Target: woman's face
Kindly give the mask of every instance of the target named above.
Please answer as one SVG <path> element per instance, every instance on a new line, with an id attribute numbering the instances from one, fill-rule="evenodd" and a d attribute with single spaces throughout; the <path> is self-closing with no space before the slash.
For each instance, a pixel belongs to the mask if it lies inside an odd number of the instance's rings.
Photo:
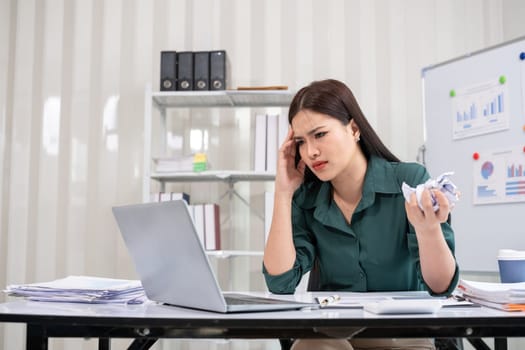
<path id="1" fill-rule="evenodd" d="M 323 181 L 331 181 L 350 166 L 358 148 L 356 140 L 359 136 L 359 132 L 356 127 L 354 122 L 352 121 L 345 126 L 337 119 L 331 116 L 307 110 L 300 110 L 292 120 L 293 136 L 303 161 L 318 178 Z"/>

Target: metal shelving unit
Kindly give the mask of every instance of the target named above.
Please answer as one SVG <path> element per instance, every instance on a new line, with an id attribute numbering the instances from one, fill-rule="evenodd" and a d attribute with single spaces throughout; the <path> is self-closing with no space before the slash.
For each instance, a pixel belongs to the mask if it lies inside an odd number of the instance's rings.
<path id="1" fill-rule="evenodd" d="M 160 121 L 161 129 L 166 129 L 166 118 L 167 110 L 174 108 L 243 108 L 266 107 L 288 107 L 293 97 L 293 93 L 287 90 L 234 90 L 212 91 L 189 91 L 153 92 L 149 85 L 145 90 L 144 137 L 143 201 L 148 201 L 150 197 L 151 181 L 159 181 L 162 192 L 167 183 L 184 182 L 227 182 L 229 187 L 228 194 L 236 196 L 247 205 L 250 204 L 235 191 L 234 184 L 241 181 L 274 181 L 275 174 L 262 172 L 250 171 L 224 170 L 196 172 L 152 172 L 152 154 L 151 150 L 152 134 L 152 125 L 154 109 L 160 114 Z M 208 251 L 207 255 L 222 258 L 227 258 L 235 256 L 263 256 L 261 251 L 242 251 L 222 250 L 220 251 Z"/>

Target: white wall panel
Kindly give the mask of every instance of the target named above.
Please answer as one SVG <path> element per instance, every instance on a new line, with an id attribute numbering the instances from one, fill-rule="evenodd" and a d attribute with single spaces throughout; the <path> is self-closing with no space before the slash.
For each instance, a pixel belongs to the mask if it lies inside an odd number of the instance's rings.
<path id="1" fill-rule="evenodd" d="M 60 184 L 58 182 L 59 156 L 61 152 L 60 145 L 61 102 L 62 98 L 61 78 L 64 73 L 62 64 L 63 34 L 63 18 L 64 8 L 62 0 L 46 1 L 42 10 L 43 19 L 42 58 L 40 62 L 42 79 L 40 91 L 34 101 L 38 104 L 38 110 L 35 118 L 40 126 L 40 146 L 34 148 L 39 150 L 36 159 L 39 166 L 37 173 L 37 186 L 34 191 L 37 208 L 36 215 L 34 248 L 35 256 L 35 275 L 44 280 L 53 279 L 57 274 L 56 268 L 57 260 L 46 258 L 50 256 L 57 256 L 57 220 L 58 216 L 57 207 Z"/>
<path id="2" fill-rule="evenodd" d="M 405 23 L 404 30 L 406 37 L 406 51 L 405 55 L 406 65 L 406 84 L 402 90 L 404 95 L 403 101 L 406 105 L 407 118 L 405 123 L 396 123 L 396 125 L 404 128 L 406 133 L 407 147 L 396 151 L 402 159 L 414 159 L 416 155 L 418 147 L 423 144 L 422 133 L 423 135 L 423 122 L 421 92 L 421 68 L 433 62 L 433 58 L 435 51 L 432 39 L 434 32 L 433 26 L 427 24 L 432 23 L 433 15 L 433 8 L 429 8 L 425 3 L 415 0 L 409 0 L 405 9 Z"/>
<path id="3" fill-rule="evenodd" d="M 360 101 L 362 90 L 359 83 L 363 74 L 361 67 L 361 56 L 360 52 L 361 38 L 361 31 L 362 29 L 360 24 L 361 8 L 361 0 L 350 0 L 345 2 L 344 12 L 345 16 L 345 30 L 346 34 L 344 43 L 346 60 L 345 65 L 346 77 L 345 81 L 351 88 L 358 101 Z"/>
<path id="4" fill-rule="evenodd" d="M 283 78 L 282 64 L 283 56 L 283 47 L 284 38 L 282 26 L 283 22 L 283 16 L 281 11 L 281 7 L 284 2 L 279 0 L 268 0 L 263 2 L 262 2 L 265 6 L 263 10 L 264 12 L 264 42 L 262 43 L 264 48 L 262 65 L 264 73 L 263 80 L 263 84 L 270 85 L 285 85 L 287 84 Z"/>
<path id="5" fill-rule="evenodd" d="M 328 65 L 330 70 L 328 76 L 337 78 L 342 80 L 345 75 L 345 69 L 347 60 L 345 48 L 343 44 L 346 38 L 346 33 L 345 29 L 346 25 L 346 20 L 344 11 L 346 2 L 345 0 L 333 0 L 329 3 L 324 6 L 327 6 L 328 18 L 330 26 L 330 33 L 329 38 L 330 52 Z"/>
<path id="6" fill-rule="evenodd" d="M 295 14 L 296 4 L 298 0 L 291 0 L 287 1 L 281 1 L 281 37 L 280 58 L 282 67 L 281 78 L 283 84 L 290 86 L 296 86 L 295 82 L 297 78 L 297 71 L 296 67 L 297 63 L 296 57 L 298 56 L 296 43 L 297 31 L 297 20 Z"/>
<path id="7" fill-rule="evenodd" d="M 367 113 L 367 117 L 373 125 L 379 135 L 386 144 L 392 146 L 390 135 L 392 129 L 392 125 L 396 116 L 392 112 L 391 102 L 389 97 L 393 89 L 390 74 L 392 67 L 390 66 L 392 53 L 390 44 L 392 35 L 390 22 L 395 20 L 390 12 L 390 8 L 395 7 L 401 11 L 403 7 L 397 7 L 389 2 L 384 6 L 377 6 L 374 11 L 375 16 L 376 39 L 373 43 L 376 54 L 374 54 L 376 61 L 374 65 L 376 72 L 374 81 L 375 83 L 374 91 L 375 95 L 374 100 L 375 114 Z M 404 18 L 403 13 L 399 13 L 401 20 Z M 395 32 L 403 32 L 401 28 Z"/>
<path id="8" fill-rule="evenodd" d="M 31 154 L 30 150 L 32 117 L 32 105 L 31 100 L 34 81 L 33 72 L 33 57 L 35 49 L 34 35 L 36 19 L 35 14 L 35 4 L 31 1 L 20 1 L 15 4 L 17 16 L 15 33 L 11 35 L 17 38 L 14 55 L 15 66 L 9 68 L 14 70 L 14 76 L 12 84 L 12 113 L 18 118 L 6 117 L 11 119 L 11 146 L 6 148 L 10 150 L 10 174 L 7 178 L 9 182 L 6 189 L 9 193 L 9 202 L 5 204 L 5 209 L 7 225 L 7 232 L 1 232 L 7 239 L 5 265 L 1 268 L 5 269 L 5 283 L 19 283 L 27 280 L 29 261 L 31 257 L 28 247 L 29 206 L 33 202 L 29 199 L 31 189 L 35 186 L 30 186 L 29 179 Z M 6 325 L 4 331 L 10 338 L 4 337 L 4 343 L 5 349 L 16 348 L 23 340 L 24 328 L 12 325 Z"/>
<path id="9" fill-rule="evenodd" d="M 498 26 L 503 26 L 504 38 L 508 40 L 519 37 L 524 36 L 523 21 L 518 20 L 521 18 L 525 18 L 525 2 L 521 0 L 502 0 L 500 4 L 499 0 L 495 5 L 489 1 L 491 0 L 485 0 L 490 3 L 486 5 L 487 11 L 485 14 L 486 18 L 491 15 L 491 24 L 495 22 L 493 27 L 501 28 Z M 502 6 L 502 9 L 498 8 Z"/>
<path id="10" fill-rule="evenodd" d="M 242 80 L 238 81 L 237 85 L 231 86 L 234 88 L 239 85 L 245 86 L 256 85 L 263 85 L 266 79 L 265 58 L 267 50 L 266 43 L 266 21 L 265 4 L 262 0 L 258 2 L 252 2 L 245 19 L 237 28 L 237 32 L 245 32 L 238 38 L 246 43 L 239 46 L 241 54 L 235 57 L 242 57 L 242 62 L 232 62 L 232 65 L 240 64 L 247 70 L 243 75 Z M 242 29 L 243 26 L 247 26 L 245 30 Z"/>
<path id="11" fill-rule="evenodd" d="M 15 23 L 9 20 L 16 9 L 16 6 L 11 7 L 11 1 L 2 1 L 0 4 L 0 266 L 6 266 L 7 262 L 7 231 L 7 211 L 9 199 L 9 192 L 6 187 L 7 187 L 9 180 L 10 146 L 11 145 L 10 138 L 11 120 L 8 116 L 8 102 L 12 93 L 9 89 L 11 80 L 8 75 L 13 76 L 9 68 L 12 63 L 13 52 L 10 52 L 12 45 L 10 32 Z M 6 268 L 0 268 L 0 284 L 4 284 L 6 279 Z M 4 300 L 3 295 L 0 300 Z M 0 327 L 0 333 L 2 328 Z"/>
<path id="12" fill-rule="evenodd" d="M 407 62 L 406 58 L 407 46 L 406 32 L 407 34 L 406 20 L 407 12 L 403 5 L 404 0 L 389 1 L 388 14 L 388 28 L 386 29 L 388 34 L 388 44 L 389 59 L 384 79 L 388 82 L 387 103 L 389 109 L 381 111 L 380 118 L 386 127 L 378 126 L 384 140 L 390 146 L 397 156 L 406 159 L 413 158 L 413 154 L 405 152 L 413 145 L 409 144 L 411 139 L 415 139 L 408 133 L 406 126 L 409 121 L 407 110 L 407 106 L 414 99 L 419 97 L 409 96 L 405 93 L 407 82 Z M 385 114 L 390 115 L 390 118 L 385 118 Z M 416 152 L 412 148 L 410 152 Z"/>
<path id="13" fill-rule="evenodd" d="M 318 23 L 317 16 L 314 16 L 313 9 L 313 0 L 306 0 L 302 1 L 298 0 L 294 13 L 296 17 L 294 28 L 288 28 L 288 30 L 294 31 L 296 36 L 295 69 L 295 80 L 289 84 L 293 87 L 300 87 L 308 84 L 310 81 L 315 80 L 314 69 L 314 42 L 316 33 L 314 32 L 314 28 Z"/>
<path id="14" fill-rule="evenodd" d="M 19 1 L 17 5 L 17 12 L 16 33 L 17 41 L 14 56 L 16 64 L 13 68 L 14 72 L 12 110 L 16 118 L 12 118 L 11 141 L 12 142 L 10 159 L 11 161 L 8 192 L 10 192 L 10 202 L 6 204 L 8 208 L 8 226 L 6 234 L 8 241 L 8 251 L 6 269 L 6 280 L 11 283 L 26 281 L 26 266 L 28 258 L 27 245 L 29 205 L 34 203 L 29 200 L 30 195 L 34 197 L 34 193 L 30 193 L 29 175 L 30 171 L 30 150 L 32 118 L 32 96 L 33 84 L 39 78 L 33 77 L 33 68 L 35 17 L 35 4 L 31 1 Z"/>
<path id="15" fill-rule="evenodd" d="M 253 30 L 252 25 L 252 2 L 243 0 L 231 0 L 232 10 L 235 15 L 234 18 L 230 18 L 233 31 L 233 35 L 229 37 L 225 38 L 225 47 L 227 50 L 230 63 L 231 74 L 230 87 L 234 88 L 241 85 L 248 85 L 252 84 L 252 73 L 251 69 L 252 65 L 252 52 L 252 45 L 257 38 L 252 39 L 252 34 Z"/>
<path id="16" fill-rule="evenodd" d="M 367 117 L 371 125 L 376 128 L 378 124 L 377 107 L 377 58 L 376 45 L 377 35 L 382 33 L 377 33 L 375 3 L 375 1 L 360 0 L 360 9 L 358 18 L 360 39 L 355 54 L 360 56 L 360 64 L 361 76 L 355 85 L 359 85 L 360 93 L 358 99 L 364 113 Z M 351 90 L 354 87 L 350 85 Z"/>
<path id="17" fill-rule="evenodd" d="M 112 205 L 140 201 L 142 184 L 144 91 L 147 84 L 159 90 L 160 50 L 226 50 L 230 65 L 228 86 L 284 84 L 296 90 L 312 81 L 330 77 L 345 81 L 354 92 L 369 120 L 392 151 L 404 160 L 415 160 L 417 149 L 424 142 L 421 99 L 421 68 L 525 34 L 523 25 L 524 3 L 519 0 L 285 0 L 155 0 L 2 0 L 0 4 L 0 160 L 3 170 L 0 176 L 0 284 L 32 282 L 72 274 L 89 274 L 118 277 L 135 277 L 134 272 L 110 211 Z M 231 159 L 223 149 L 250 147 L 250 110 L 231 112 L 220 110 L 209 113 L 181 111 L 178 120 L 184 126 L 179 133 L 188 134 L 191 127 L 208 131 L 209 153 L 219 161 L 244 167 L 250 164 L 250 155 L 237 155 Z M 15 335 L 1 343 L 6 350 L 22 344 L 23 329 L 1 326 L 0 339 L 8 330 Z M 254 276 L 259 261 L 234 270 L 234 287 L 245 286 L 239 279 L 246 273 Z M 251 249 L 258 239 L 232 236 L 229 242 L 238 247 Z M 183 187 L 219 196 L 223 187 L 202 184 Z M 257 202 L 260 186 L 240 185 L 239 192 Z M 244 218 L 227 225 L 258 227 Z M 162 348 L 185 348 L 167 341 Z M 237 203 L 232 208 L 244 214 L 246 209 Z M 260 280 L 247 285 L 260 286 Z"/>
<path id="18" fill-rule="evenodd" d="M 12 90 L 10 92 L 12 72 L 10 69 L 13 59 L 13 45 L 11 31 L 14 30 L 15 22 L 9 19 L 16 16 L 16 4 L 12 4 L 12 1 L 1 1 L 0 4 L 0 285 L 5 285 L 6 281 L 8 254 L 8 237 L 7 235 L 8 223 L 9 194 L 8 187 L 10 179 L 9 176 L 11 136 L 11 120 L 8 116 L 12 107 L 7 103 L 12 95 Z M 22 327 L 17 327 L 14 329 L 10 326 L 1 323 L 0 328 L 0 348 L 7 349 L 16 345 L 20 338 Z M 8 332 L 13 332 L 15 335 L 15 341 L 10 341 L 4 336 Z M 1 294 L 0 301 L 2 302 L 6 300 L 5 296 Z"/>
<path id="19" fill-rule="evenodd" d="M 65 24 L 65 30 L 70 32 L 71 37 L 65 40 L 71 51 L 70 55 L 71 67 L 70 81 L 67 85 L 71 88 L 63 90 L 63 96 L 69 96 L 70 101 L 68 106 L 63 111 L 64 119 L 69 121 L 62 130 L 68 137 L 64 142 L 64 150 L 65 155 L 64 164 L 67 168 L 65 180 L 61 185 L 62 190 L 67 194 L 65 213 L 66 228 L 65 241 L 65 265 L 63 269 L 66 274 L 79 274 L 85 271 L 86 255 L 86 242 L 89 238 L 87 225 L 88 221 L 88 190 L 87 186 L 88 168 L 89 124 L 92 110 L 91 103 L 91 75 L 92 71 L 91 62 L 93 23 L 93 1 L 76 0 L 70 3 L 71 9 L 65 13 L 71 17 Z"/>

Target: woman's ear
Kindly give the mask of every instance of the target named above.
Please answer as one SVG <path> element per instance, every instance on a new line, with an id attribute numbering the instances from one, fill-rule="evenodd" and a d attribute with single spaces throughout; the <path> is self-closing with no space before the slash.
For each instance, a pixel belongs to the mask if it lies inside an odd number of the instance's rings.
<path id="1" fill-rule="evenodd" d="M 357 125 L 354 121 L 355 120 L 351 119 L 349 124 L 351 133 L 354 138 L 354 139 L 357 143 L 360 139 L 360 133 L 359 129 Z"/>

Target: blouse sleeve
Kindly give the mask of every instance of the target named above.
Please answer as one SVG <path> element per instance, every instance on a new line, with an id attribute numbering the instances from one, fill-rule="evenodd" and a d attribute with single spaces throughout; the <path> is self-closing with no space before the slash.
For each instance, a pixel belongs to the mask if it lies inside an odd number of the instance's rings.
<path id="1" fill-rule="evenodd" d="M 315 248 L 313 242 L 313 236 L 309 230 L 304 209 L 300 208 L 294 200 L 292 203 L 292 221 L 293 239 L 296 252 L 296 259 L 292 268 L 284 273 L 277 275 L 270 275 L 263 264 L 263 272 L 268 288 L 272 293 L 281 294 L 290 294 L 294 293 L 297 286 L 300 282 L 303 275 L 307 272 L 311 270 L 315 256 Z"/>

